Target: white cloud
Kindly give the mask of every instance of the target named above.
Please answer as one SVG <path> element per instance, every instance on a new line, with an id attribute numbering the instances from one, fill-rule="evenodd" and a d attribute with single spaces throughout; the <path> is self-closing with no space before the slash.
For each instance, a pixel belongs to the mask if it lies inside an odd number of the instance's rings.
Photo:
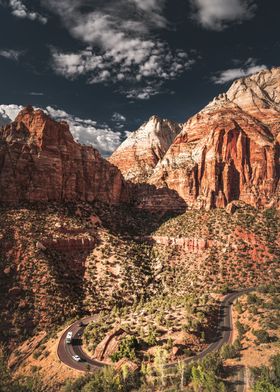
<path id="1" fill-rule="evenodd" d="M 64 76 L 70 79 L 74 79 L 82 75 L 86 75 L 89 84 L 104 83 L 117 83 L 121 81 L 126 83 L 139 84 L 139 86 L 131 88 L 134 90 L 143 90 L 138 94 L 134 94 L 134 98 L 142 99 L 160 93 L 157 89 L 161 87 L 160 81 L 176 79 L 191 66 L 195 61 L 188 58 L 187 54 L 180 50 L 176 50 L 173 54 L 167 45 L 161 42 L 154 42 L 150 41 L 142 42 L 141 40 L 135 39 L 132 46 L 132 41 L 130 42 L 132 50 L 127 52 L 118 52 L 114 49 L 104 52 L 102 56 L 94 53 L 93 49 L 88 48 L 77 53 L 62 53 L 52 48 L 53 66 L 56 73 Z M 124 91 L 125 95 L 127 90 L 119 90 Z M 144 87 L 140 86 L 144 83 Z M 149 95 L 146 94 L 150 91 Z"/>
<path id="2" fill-rule="evenodd" d="M 9 0 L 9 7 L 11 8 L 12 12 L 13 15 L 19 18 L 26 18 L 32 20 L 38 20 L 39 22 L 44 24 L 47 23 L 47 18 L 36 12 L 28 10 L 28 9 L 24 3 L 20 0 Z"/>
<path id="3" fill-rule="evenodd" d="M 135 4 L 137 8 L 149 14 L 150 19 L 152 19 L 157 26 L 160 27 L 164 27 L 168 24 L 162 13 L 163 8 L 166 1 L 164 0 L 130 0 L 131 2 Z"/>
<path id="4" fill-rule="evenodd" d="M 19 111 L 23 109 L 23 106 L 12 104 L 6 105 L 2 104 L 1 106 L 0 104 L 0 119 L 1 125 L 6 124 L 14 120 L 19 112 Z"/>
<path id="5" fill-rule="evenodd" d="M 117 122 L 124 122 L 126 121 L 126 117 L 123 115 L 119 113 L 115 112 L 116 113 L 113 113 L 112 117 L 112 121 Z"/>
<path id="6" fill-rule="evenodd" d="M 34 96 L 42 96 L 45 94 L 41 92 L 30 92 L 29 95 Z"/>
<path id="7" fill-rule="evenodd" d="M 164 1 L 160 0 L 129 0 L 132 2 L 139 8 L 145 11 L 147 11 L 151 12 L 160 10 Z"/>
<path id="8" fill-rule="evenodd" d="M 62 110 L 53 108 L 49 106 L 45 109 L 53 118 L 67 121 L 70 127 L 70 130 L 76 140 L 82 144 L 91 145 L 100 151 L 101 155 L 108 156 L 121 144 L 121 132 L 114 132 L 108 125 L 104 124 L 99 124 L 95 121 L 90 119 L 83 119 L 71 115 Z"/>
<path id="9" fill-rule="evenodd" d="M 20 51 L 11 49 L 7 49 L 5 50 L 1 50 L 0 52 L 0 56 L 12 60 L 17 61 L 22 53 L 24 52 Z"/>
<path id="10" fill-rule="evenodd" d="M 183 50 L 173 50 L 165 43 L 155 37 L 153 30 L 166 27 L 167 22 L 163 16 L 163 11 L 165 0 L 127 0 L 99 2 L 98 5 L 88 5 L 88 11 L 81 12 L 81 7 L 85 4 L 83 0 L 67 0 L 60 2 L 53 0 L 46 0 L 43 4 L 48 5 L 51 10 L 60 16 L 64 24 L 72 36 L 86 44 L 87 48 L 78 52 L 67 53 L 53 48 L 52 53 L 53 60 L 52 65 L 55 72 L 68 78 L 73 79 L 85 74 L 89 83 L 117 83 L 121 81 L 127 83 L 135 83 L 145 85 L 148 79 L 151 85 L 151 79 L 162 80 L 174 79 L 180 76 L 193 62 Z"/>
<path id="11" fill-rule="evenodd" d="M 224 29 L 229 23 L 234 22 L 239 22 L 250 19 L 255 15 L 256 6 L 252 0 L 192 0 L 194 11 L 194 18 L 205 28 L 218 31 Z"/>
<path id="12" fill-rule="evenodd" d="M 159 94 L 162 92 L 161 89 L 161 85 L 159 85 L 155 88 L 154 86 L 148 86 L 141 88 L 142 87 L 137 88 L 133 88 L 125 90 L 123 90 L 123 92 L 126 96 L 128 99 L 135 100 L 147 100 L 151 98 L 151 97 Z"/>
<path id="13" fill-rule="evenodd" d="M 64 120 L 68 122 L 72 134 L 75 139 L 82 144 L 90 145 L 99 150 L 103 156 L 109 156 L 121 143 L 121 132 L 114 132 L 107 124 L 99 124 L 95 121 L 90 119 L 83 119 L 74 116 L 60 109 L 57 109 L 49 106 L 42 109 L 45 111 L 52 117 L 57 120 Z M 0 105 L 0 125 L 6 124 L 14 120 L 19 112 L 24 107 L 12 104 L 8 105 Z"/>
<path id="14" fill-rule="evenodd" d="M 260 71 L 267 68 L 265 65 L 258 65 L 256 64 L 257 60 L 252 58 L 249 58 L 245 63 L 243 67 L 237 68 L 233 68 L 221 71 L 210 79 L 216 84 L 224 84 L 238 78 L 244 77 Z"/>

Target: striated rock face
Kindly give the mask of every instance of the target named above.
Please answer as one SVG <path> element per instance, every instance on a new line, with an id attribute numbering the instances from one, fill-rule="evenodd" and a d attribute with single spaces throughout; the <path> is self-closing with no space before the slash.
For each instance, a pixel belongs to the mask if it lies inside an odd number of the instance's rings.
<path id="1" fill-rule="evenodd" d="M 54 121 L 41 110 L 35 110 L 31 107 L 27 107 L 19 113 L 14 122 L 4 127 L 0 132 L 0 202 L 10 202 L 15 203 L 21 201 L 89 201 L 98 200 L 108 203 L 120 203 L 128 200 L 127 188 L 119 170 L 101 157 L 98 151 L 88 146 L 83 146 L 75 142 L 69 130 L 67 123 Z"/>
<path id="2" fill-rule="evenodd" d="M 182 129 L 182 125 L 169 120 L 161 119 L 157 116 L 153 116 L 136 131 L 131 133 L 130 135 L 113 154 L 108 160 L 119 168 L 126 179 L 135 182 L 141 182 L 146 180 L 151 175 L 153 170 L 157 164 L 163 157 L 173 141 Z"/>
<path id="3" fill-rule="evenodd" d="M 122 338 L 126 335 L 125 331 L 121 328 L 117 327 L 110 332 L 106 335 L 106 336 L 97 346 L 94 353 L 94 358 L 95 358 L 101 361 L 110 359 L 110 356 L 117 351 L 120 342 Z"/>
<path id="4" fill-rule="evenodd" d="M 158 187 L 165 186 L 178 192 L 179 196 L 191 207 L 204 208 L 224 207 L 233 200 L 241 200 L 254 206 L 279 206 L 279 170 L 280 92 L 280 68 L 262 71 L 255 75 L 235 81 L 228 92 L 217 97 L 199 113 L 188 120 L 182 131 L 176 138 L 164 157 L 157 165 L 149 179 L 150 183 Z"/>
<path id="5" fill-rule="evenodd" d="M 236 80 L 226 94 L 227 99 L 237 104 L 240 108 L 261 121 L 264 125 L 268 126 L 271 133 L 276 137 L 278 136 L 278 140 L 279 142 L 280 126 L 280 120 L 279 116 L 280 110 L 280 68 L 273 68 L 273 69 L 260 72 L 247 78 Z"/>
<path id="6" fill-rule="evenodd" d="M 179 196 L 177 192 L 164 186 L 157 188 L 156 186 L 144 183 L 136 184 L 132 183 L 129 187 L 131 195 L 132 195 L 131 200 L 133 202 L 134 206 L 140 209 L 159 213 L 163 213 L 167 211 L 172 211 L 180 213 L 186 211 L 186 204 L 183 198 Z"/>

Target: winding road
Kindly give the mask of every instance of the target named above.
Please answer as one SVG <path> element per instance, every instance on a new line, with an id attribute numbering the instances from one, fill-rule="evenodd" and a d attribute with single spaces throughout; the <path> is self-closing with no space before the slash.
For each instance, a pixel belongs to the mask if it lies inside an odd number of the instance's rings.
<path id="1" fill-rule="evenodd" d="M 92 372 L 107 365 L 91 358 L 82 350 L 82 335 L 87 324 L 98 319 L 96 315 L 91 317 L 87 317 L 77 321 L 67 328 L 62 335 L 59 342 L 57 350 L 58 357 L 64 364 L 73 369 L 80 371 L 87 371 Z M 210 353 L 218 350 L 225 344 L 231 342 L 232 326 L 232 303 L 240 296 L 255 289 L 244 289 L 228 294 L 221 303 L 220 306 L 217 334 L 216 339 L 204 350 L 198 354 L 185 360 L 186 365 L 191 362 L 200 360 Z M 71 344 L 66 344 L 66 334 L 71 331 L 73 335 Z M 81 359 L 80 363 L 76 361 L 72 357 L 77 354 Z M 178 365 L 177 362 L 175 363 L 171 363 L 166 366 L 170 368 Z"/>

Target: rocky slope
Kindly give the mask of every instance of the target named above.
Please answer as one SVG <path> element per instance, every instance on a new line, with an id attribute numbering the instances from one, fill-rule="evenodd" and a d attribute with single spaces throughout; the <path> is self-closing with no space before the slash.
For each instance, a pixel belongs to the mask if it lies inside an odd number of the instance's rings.
<path id="1" fill-rule="evenodd" d="M 49 203 L 15 206 L 0 206 L 0 327 L 3 332 L 0 340 L 12 349 L 29 336 L 44 331 L 48 333 L 72 318 L 128 305 L 160 295 L 187 295 L 192 292 L 199 295 L 222 290 L 226 284 L 232 287 L 247 287 L 279 282 L 279 216 L 274 209 L 262 211 L 243 205 L 237 205 L 234 213 L 228 213 L 223 209 L 214 209 L 210 211 L 189 211 L 171 219 L 169 214 L 163 215 L 121 206 L 110 206 L 99 203 Z"/>
<path id="2" fill-rule="evenodd" d="M 188 120 L 179 136 L 175 140 L 163 159 L 158 164 L 149 181 L 158 186 L 165 185 L 172 189 L 176 190 L 189 206 L 210 208 L 215 207 L 223 207 L 233 200 L 238 199 L 255 206 L 279 205 L 279 160 L 280 72 L 280 68 L 262 71 L 255 75 L 234 82 L 228 92 L 217 97 L 200 112 Z"/>
<path id="3" fill-rule="evenodd" d="M 126 179 L 135 182 L 141 182 L 146 180 L 151 174 L 156 165 L 164 156 L 176 136 L 180 133 L 182 126 L 172 121 L 160 118 L 156 116 L 153 116 L 137 130 L 133 132 L 129 136 L 113 154 L 110 158 L 109 161 L 118 167 Z"/>
<path id="4" fill-rule="evenodd" d="M 91 147 L 81 145 L 75 142 L 67 124 L 63 121 L 57 122 L 50 118 L 42 110 L 35 110 L 31 107 L 27 107 L 19 113 L 15 121 L 3 128 L 0 132 L 0 202 L 41 201 L 76 201 L 80 200 L 91 201 L 96 199 L 109 203 L 118 203 L 128 200 L 127 190 L 122 176 L 118 169 L 100 156 L 99 152 Z"/>

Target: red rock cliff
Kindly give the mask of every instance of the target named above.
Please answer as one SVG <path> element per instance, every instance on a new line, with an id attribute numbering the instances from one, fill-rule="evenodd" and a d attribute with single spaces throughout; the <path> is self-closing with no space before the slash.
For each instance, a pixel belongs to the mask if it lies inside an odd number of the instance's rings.
<path id="1" fill-rule="evenodd" d="M 162 160 L 158 163 L 151 176 L 149 182 L 159 187 L 166 186 L 176 191 L 186 202 L 188 206 L 201 208 L 224 207 L 230 202 L 238 199 L 255 206 L 279 206 L 280 193 L 279 188 L 279 152 L 280 108 L 280 68 L 262 71 L 255 75 L 236 81 L 226 94 L 222 94 L 216 98 L 200 112 L 188 120 Z"/>
<path id="2" fill-rule="evenodd" d="M 35 110 L 30 106 L 21 111 L 13 123 L 8 125 L 0 131 L 0 202 L 39 201 L 75 201 L 79 200 L 88 201 L 98 200 L 108 203 L 118 203 L 128 200 L 127 188 L 120 172 L 117 168 L 101 157 L 98 151 L 91 147 L 81 145 L 75 142 L 66 122 L 56 122 L 40 110 Z"/>

